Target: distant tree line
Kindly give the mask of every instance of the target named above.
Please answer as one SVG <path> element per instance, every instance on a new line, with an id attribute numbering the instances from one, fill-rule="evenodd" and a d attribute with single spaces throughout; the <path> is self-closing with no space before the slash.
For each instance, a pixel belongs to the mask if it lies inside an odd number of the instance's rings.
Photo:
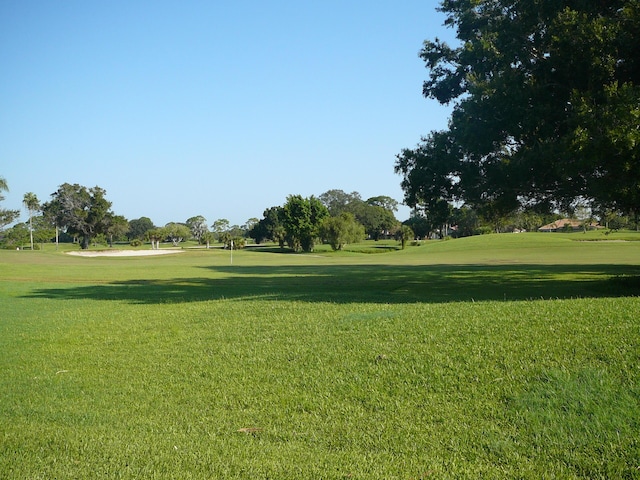
<path id="1" fill-rule="evenodd" d="M 548 212 L 542 213 L 534 209 L 521 209 L 502 215 L 491 214 L 487 216 L 487 209 L 474 209 L 466 205 L 458 207 L 443 201 L 437 204 L 437 208 L 432 210 L 420 209 L 414 209 L 410 218 L 402 223 L 411 227 L 416 237 L 421 239 L 451 237 L 455 238 L 492 233 L 521 232 L 529 232 L 536 231 L 541 227 L 562 218 L 573 218 L 586 228 L 598 219 L 601 226 L 609 230 L 628 229 L 637 229 L 638 225 L 633 217 L 610 210 L 595 212 L 589 208 L 581 207 L 575 208 L 568 212 Z"/>
<path id="2" fill-rule="evenodd" d="M 249 236 L 259 243 L 266 241 L 277 242 L 282 249 L 286 246 L 295 251 L 311 252 L 317 242 L 327 243 L 335 250 L 341 250 L 345 245 L 363 240 L 367 237 L 376 240 L 393 236 L 401 226 L 394 214 L 398 206 L 398 202 L 388 196 L 379 196 L 363 200 L 358 192 L 347 193 L 341 190 L 333 189 L 315 197 L 304 198 L 299 195 L 290 195 L 284 205 L 271 207 L 265 210 L 262 219 L 257 222 L 249 232 Z"/>
<path id="3" fill-rule="evenodd" d="M 244 248 L 249 238 L 258 243 L 275 242 L 283 249 L 287 248 L 297 252 L 312 252 L 318 243 L 325 243 L 335 250 L 341 250 L 347 245 L 366 239 L 376 240 L 394 238 L 404 246 L 410 240 L 468 236 L 494 232 L 534 231 L 543 225 L 567 216 L 578 218 L 586 225 L 591 224 L 596 217 L 608 229 L 638 228 L 637 219 L 612 209 L 593 210 L 587 205 L 578 205 L 569 212 L 541 212 L 539 208 L 521 208 L 508 213 L 492 210 L 486 206 L 476 209 L 467 205 L 457 206 L 442 199 L 432 203 L 430 208 L 418 205 L 413 209 L 410 218 L 401 223 L 395 217 L 399 202 L 387 196 L 377 196 L 363 200 L 358 192 L 347 193 L 341 190 L 330 190 L 316 197 L 305 198 L 300 195 L 289 195 L 284 205 L 269 207 L 264 211 L 262 219 L 250 218 L 243 226 L 233 225 L 225 218 L 216 219 L 210 226 L 204 216 L 196 215 L 183 222 L 170 222 L 163 226 L 156 226 L 148 216 L 130 220 L 113 212 L 104 189 L 65 183 L 60 185 L 49 201 L 43 203 L 31 192 L 24 194 L 23 204 L 28 213 L 28 222 L 17 223 L 8 229 L 3 228 L 19 218 L 20 211 L 0 209 L 0 245 L 5 248 L 37 248 L 41 244 L 51 242 L 76 242 L 83 250 L 92 245 L 111 245 L 115 242 L 127 242 L 134 246 L 149 242 L 152 248 L 158 249 L 162 243 L 177 246 L 188 239 L 208 248 L 215 242 L 226 248 Z M 8 189 L 7 181 L 0 177 L 0 194 Z"/>
<path id="4" fill-rule="evenodd" d="M 130 220 L 112 211 L 112 203 L 106 199 L 106 191 L 98 186 L 90 188 L 77 184 L 63 183 L 51 196 L 50 200 L 42 204 L 32 192 L 25 194 L 23 203 L 29 214 L 28 223 L 18 223 L 4 232 L 4 227 L 18 219 L 20 211 L 0 209 L 0 243 L 6 248 L 36 248 L 39 244 L 49 242 L 76 242 L 83 249 L 100 244 L 112 246 L 114 242 L 128 242 L 136 247 L 148 241 L 155 250 L 162 242 L 176 246 L 189 239 L 209 248 L 212 243 L 220 243 L 226 248 L 243 248 L 250 237 L 258 243 L 272 241 L 296 251 L 310 252 L 318 242 L 328 243 L 336 250 L 367 237 L 377 239 L 392 236 L 401 226 L 394 215 L 398 204 L 392 198 L 384 196 L 374 197 L 364 201 L 357 192 L 348 194 L 339 190 L 331 190 L 317 197 L 304 198 L 299 195 L 289 195 L 284 206 L 265 209 L 264 219 L 250 218 L 243 226 L 233 225 L 225 218 L 216 219 L 210 226 L 203 215 L 192 216 L 183 222 L 172 222 L 157 227 L 148 216 Z M 0 177 L 0 192 L 8 190 L 7 182 Z"/>

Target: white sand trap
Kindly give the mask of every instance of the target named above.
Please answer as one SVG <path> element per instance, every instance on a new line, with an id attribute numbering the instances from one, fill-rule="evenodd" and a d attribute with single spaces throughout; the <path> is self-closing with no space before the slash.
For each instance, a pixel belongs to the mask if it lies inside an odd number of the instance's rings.
<path id="1" fill-rule="evenodd" d="M 114 257 L 124 257 L 143 256 L 160 255 L 182 253 L 185 251 L 181 249 L 163 249 L 159 250 L 109 250 L 87 251 L 78 251 L 66 252 L 70 255 L 89 257 L 99 257 L 103 256 Z"/>

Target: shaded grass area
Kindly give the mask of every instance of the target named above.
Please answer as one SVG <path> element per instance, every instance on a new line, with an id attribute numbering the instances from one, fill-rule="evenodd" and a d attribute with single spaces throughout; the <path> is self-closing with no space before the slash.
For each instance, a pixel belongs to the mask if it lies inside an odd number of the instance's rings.
<path id="1" fill-rule="evenodd" d="M 368 302 L 394 303 L 505 300 L 622 296 L 640 295 L 640 267 L 629 265 L 501 265 L 495 266 L 449 265 L 402 266 L 392 265 L 309 265 L 303 266 L 222 266 L 200 267 L 203 276 L 159 279 L 145 278 L 112 281 L 101 284 L 39 288 L 34 289 L 28 296 L 63 300 L 89 298 L 99 300 L 117 299 L 140 303 L 164 303 L 201 301 L 224 298 L 231 299 L 253 298 L 337 303 Z"/>

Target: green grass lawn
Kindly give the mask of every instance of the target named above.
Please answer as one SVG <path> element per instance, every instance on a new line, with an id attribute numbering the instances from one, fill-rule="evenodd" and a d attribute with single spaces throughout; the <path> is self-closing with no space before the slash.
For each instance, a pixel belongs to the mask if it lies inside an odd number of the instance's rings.
<path id="1" fill-rule="evenodd" d="M 575 240 L 634 240 L 634 233 L 599 238 L 590 233 L 495 235 L 436 242 L 396 251 L 393 243 L 367 243 L 339 253 L 322 248 L 309 255 L 280 253 L 277 248 L 259 246 L 232 253 L 218 249 L 189 251 L 177 255 L 133 258 L 80 258 L 53 251 L 0 251 L 0 478 L 33 479 L 70 478 L 305 478 L 309 479 L 544 478 L 640 478 L 640 242 L 580 241 Z"/>

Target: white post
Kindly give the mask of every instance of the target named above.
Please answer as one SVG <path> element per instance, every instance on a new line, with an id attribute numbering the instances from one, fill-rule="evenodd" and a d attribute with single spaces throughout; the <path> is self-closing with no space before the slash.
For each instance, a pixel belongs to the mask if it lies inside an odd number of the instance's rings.
<path id="1" fill-rule="evenodd" d="M 230 254 L 231 252 L 230 260 L 231 265 L 233 262 L 233 250 L 234 244 L 233 240 L 231 240 L 230 245 Z"/>

